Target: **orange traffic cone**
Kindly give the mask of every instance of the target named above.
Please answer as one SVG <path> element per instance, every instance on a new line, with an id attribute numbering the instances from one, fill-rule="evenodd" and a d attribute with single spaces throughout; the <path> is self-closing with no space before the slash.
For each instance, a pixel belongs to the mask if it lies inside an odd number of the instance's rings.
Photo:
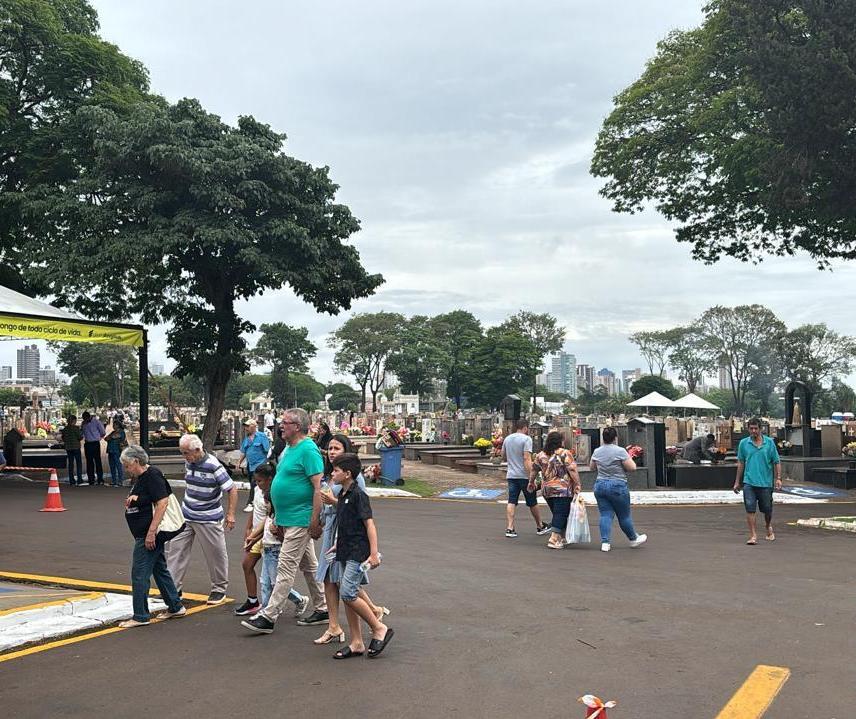
<path id="1" fill-rule="evenodd" d="M 39 512 L 59 512 L 66 511 L 62 503 L 59 484 L 56 470 L 51 470 L 50 479 L 44 506 Z"/>
<path id="2" fill-rule="evenodd" d="M 616 706 L 617 702 L 614 701 L 604 702 L 599 698 L 593 695 L 585 695 L 577 700 L 586 705 L 586 719 L 608 719 L 606 709 Z"/>

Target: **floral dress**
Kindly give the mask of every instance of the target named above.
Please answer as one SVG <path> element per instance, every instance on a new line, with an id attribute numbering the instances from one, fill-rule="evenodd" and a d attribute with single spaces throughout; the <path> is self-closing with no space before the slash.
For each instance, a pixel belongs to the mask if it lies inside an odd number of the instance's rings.
<path id="1" fill-rule="evenodd" d="M 535 456 L 535 464 L 540 469 L 542 477 L 542 494 L 545 499 L 556 497 L 572 497 L 575 491 L 579 491 L 579 486 L 574 484 L 574 480 L 570 473 L 576 468 L 573 452 L 565 448 L 559 448 L 552 455 L 548 455 L 542 451 Z"/>

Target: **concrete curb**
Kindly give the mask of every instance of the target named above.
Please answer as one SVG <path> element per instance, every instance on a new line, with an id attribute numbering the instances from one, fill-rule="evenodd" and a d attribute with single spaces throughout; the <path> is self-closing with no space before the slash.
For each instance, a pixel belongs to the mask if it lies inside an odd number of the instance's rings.
<path id="1" fill-rule="evenodd" d="M 841 521 L 848 518 L 840 517 L 833 517 L 829 518 L 820 518 L 800 519 L 795 523 L 799 526 L 851 532 L 856 532 L 856 521 Z"/>
<path id="2" fill-rule="evenodd" d="M 641 490 L 630 492 L 631 505 L 640 506 L 679 505 L 734 505 L 743 503 L 742 495 L 735 495 L 732 491 L 722 490 L 700 491 L 672 491 Z M 774 504 L 814 504 L 825 503 L 829 500 L 803 497 L 781 493 L 774 493 Z M 582 496 L 587 505 L 597 505 L 593 492 L 583 491 Z M 499 499 L 496 503 L 505 504 L 507 499 Z M 546 504 L 545 500 L 539 496 L 539 504 Z"/>
<path id="3" fill-rule="evenodd" d="M 419 498 L 420 495 L 404 490 L 391 487 L 379 487 L 369 486 L 366 491 L 370 497 L 402 497 Z M 168 480 L 171 487 L 180 488 L 184 488 L 186 484 L 185 480 Z M 249 490 L 250 486 L 249 482 L 241 481 L 233 481 L 239 490 Z"/>
<path id="4" fill-rule="evenodd" d="M 128 595 L 109 593 L 103 593 L 96 597 L 74 598 L 49 606 L 16 612 L 0 617 L 0 652 L 30 644 L 98 628 L 133 617 L 132 597 Z M 149 597 L 149 610 L 153 614 L 167 608 L 159 599 Z"/>

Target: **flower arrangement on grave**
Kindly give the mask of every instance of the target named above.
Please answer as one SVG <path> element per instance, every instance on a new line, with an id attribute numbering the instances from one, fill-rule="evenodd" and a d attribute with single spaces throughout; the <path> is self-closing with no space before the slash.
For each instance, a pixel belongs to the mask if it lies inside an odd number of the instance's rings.
<path id="1" fill-rule="evenodd" d="M 379 464 L 376 464 L 367 466 L 363 469 L 363 473 L 365 481 L 372 483 L 376 483 L 380 480 L 381 476 L 381 469 Z"/>
<path id="2" fill-rule="evenodd" d="M 776 440 L 777 449 L 780 455 L 789 455 L 793 446 L 791 442 L 786 440 Z"/>
<path id="3" fill-rule="evenodd" d="M 479 449 L 481 455 L 485 456 L 487 452 L 487 449 L 493 447 L 491 440 L 485 439 L 487 438 L 480 437 L 473 442 L 473 447 Z"/>
<path id="4" fill-rule="evenodd" d="M 387 449 L 397 447 L 402 444 L 402 440 L 396 430 L 387 428 L 383 428 L 381 434 L 380 434 L 376 443 L 376 448 L 380 450 L 385 448 Z"/>
<path id="5" fill-rule="evenodd" d="M 408 441 L 415 442 L 419 442 L 423 440 L 421 431 L 417 429 L 414 429 L 409 431 L 408 437 Z"/>
<path id="6" fill-rule="evenodd" d="M 355 426 L 348 429 L 343 430 L 346 435 L 351 436 L 363 436 L 362 428 Z"/>
<path id="7" fill-rule="evenodd" d="M 674 463 L 680 453 L 679 447 L 673 446 L 668 446 L 665 451 L 666 464 L 670 464 Z"/>
<path id="8" fill-rule="evenodd" d="M 442 440 L 444 444 L 448 444 L 450 440 L 450 436 L 448 431 L 443 431 L 442 434 Z"/>
<path id="9" fill-rule="evenodd" d="M 376 436 L 377 432 L 376 428 L 372 425 L 366 424 L 360 428 L 364 436 Z"/>
<path id="10" fill-rule="evenodd" d="M 410 440 L 411 431 L 406 427 L 400 427 L 395 430 L 401 442 L 406 442 Z"/>
<path id="11" fill-rule="evenodd" d="M 638 445 L 629 445 L 626 449 L 630 458 L 635 461 L 644 457 L 644 451 L 642 447 Z"/>
<path id="12" fill-rule="evenodd" d="M 474 439 L 471 435 L 463 434 L 461 436 L 461 444 L 466 445 L 472 446 L 473 444 Z"/>
<path id="13" fill-rule="evenodd" d="M 856 442 L 850 442 L 842 448 L 842 453 L 844 456 L 853 458 L 856 457 Z"/>
<path id="14" fill-rule="evenodd" d="M 492 457 L 499 457 L 501 453 L 504 437 L 501 429 L 497 428 L 492 434 L 491 441 L 493 448 L 492 453 Z"/>

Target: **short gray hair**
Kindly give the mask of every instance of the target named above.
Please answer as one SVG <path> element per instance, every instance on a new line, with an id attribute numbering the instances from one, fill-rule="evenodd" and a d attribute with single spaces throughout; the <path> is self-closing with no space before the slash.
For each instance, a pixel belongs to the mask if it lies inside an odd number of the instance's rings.
<path id="1" fill-rule="evenodd" d="M 178 444 L 189 450 L 198 450 L 203 448 L 203 443 L 201 439 L 198 435 L 189 433 L 181 436 Z"/>
<path id="2" fill-rule="evenodd" d="M 141 466 L 145 466 L 149 464 L 149 455 L 141 446 L 130 444 L 121 452 L 120 459 L 121 462 L 129 464 L 135 461 Z"/>
<path id="3" fill-rule="evenodd" d="M 295 422 L 299 423 L 300 431 L 305 434 L 309 432 L 310 423 L 309 414 L 301 408 L 292 408 L 285 411 L 285 416 L 290 418 Z"/>

